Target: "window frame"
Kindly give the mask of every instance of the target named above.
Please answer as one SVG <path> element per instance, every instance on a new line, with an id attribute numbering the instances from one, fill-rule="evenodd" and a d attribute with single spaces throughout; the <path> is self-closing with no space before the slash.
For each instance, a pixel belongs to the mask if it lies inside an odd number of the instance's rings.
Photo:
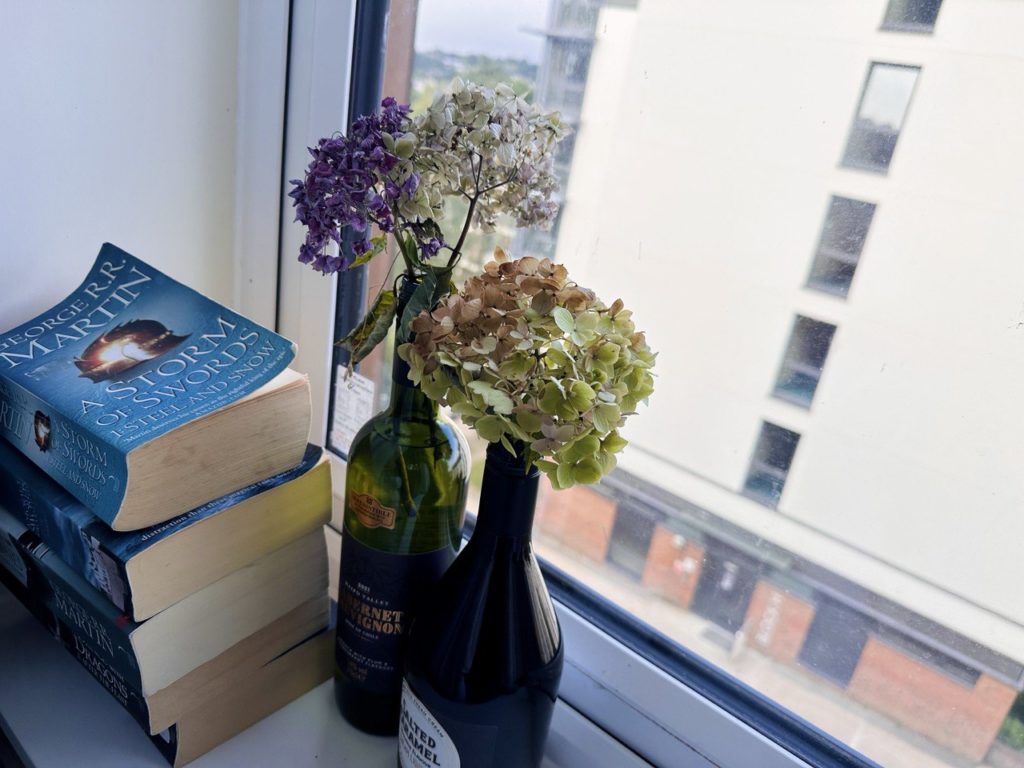
<path id="1" fill-rule="evenodd" d="M 874 762 L 737 680 L 542 560 L 541 566 L 559 616 L 566 649 L 566 662 L 559 697 L 573 711 L 571 716 L 555 718 L 549 745 L 572 743 L 577 756 L 585 755 L 599 766 L 607 763 L 603 739 L 583 740 L 593 726 L 651 764 L 676 766 L 757 765 L 766 768 L 821 766 L 825 768 L 878 768 Z M 365 300 L 364 291 L 354 288 L 349 274 L 324 278 L 295 259 L 304 233 L 293 220 L 288 182 L 306 166 L 306 147 L 349 121 L 357 6 L 370 0 L 290 0 L 288 69 L 280 194 L 280 232 L 278 253 L 277 328 L 299 345 L 296 366 L 309 373 L 313 396 L 311 439 L 324 445 L 329 433 L 328 420 L 333 376 L 332 341 L 338 331 L 338 318 L 352 317 Z M 330 451 L 336 492 L 343 487 L 344 457 Z M 383 40 L 375 48 L 383 56 Z M 390 4 L 381 0 L 383 14 Z"/>

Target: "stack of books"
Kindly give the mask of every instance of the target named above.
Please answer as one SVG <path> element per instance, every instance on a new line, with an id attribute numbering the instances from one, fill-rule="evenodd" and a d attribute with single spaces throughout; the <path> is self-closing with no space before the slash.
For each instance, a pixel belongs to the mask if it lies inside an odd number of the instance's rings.
<path id="1" fill-rule="evenodd" d="M 0 336 L 0 453 L 0 580 L 138 721 L 173 766 L 185 764 L 329 678 L 332 666 L 327 556 L 323 528 L 332 513 L 330 466 L 319 448 L 306 444 L 311 419 L 308 381 L 287 367 L 294 355 L 293 344 L 173 280 L 108 243 L 80 288 L 46 313 Z"/>

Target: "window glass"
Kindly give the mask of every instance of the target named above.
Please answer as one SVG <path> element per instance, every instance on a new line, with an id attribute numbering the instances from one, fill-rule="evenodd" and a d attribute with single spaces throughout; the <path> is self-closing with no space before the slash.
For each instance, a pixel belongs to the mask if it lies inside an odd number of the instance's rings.
<path id="1" fill-rule="evenodd" d="M 1017 93 L 1024 92 L 1017 41 L 1024 38 L 1024 3 L 966 3 L 945 20 L 951 41 L 936 38 L 897 65 L 871 62 L 890 55 L 893 41 L 851 3 L 825 6 L 706 3 L 691 0 L 502 0 L 476 5 L 454 0 L 392 1 L 387 91 L 421 106 L 454 75 L 491 85 L 503 79 L 544 107 L 560 110 L 575 131 L 559 152 L 563 210 L 550 232 L 518 232 L 507 222 L 487 236 L 475 236 L 459 280 L 500 245 L 514 254 L 548 255 L 605 298 L 621 297 L 659 354 L 657 392 L 626 429 L 630 443 L 614 472 L 598 486 L 541 492 L 535 528 L 539 554 L 611 601 L 883 765 L 940 768 L 1022 759 L 1024 740 L 1024 631 L 1019 544 L 1024 538 L 1020 380 L 1024 373 L 1019 212 L 1024 205 L 1024 158 Z M 901 139 L 900 179 L 885 176 L 910 107 L 921 127 Z M 923 59 L 927 58 L 930 86 L 911 99 Z M 779 399 L 783 389 L 804 402 L 810 410 Z M 863 87 L 849 73 L 868 70 Z M 841 325 L 842 345 L 829 343 Z"/>
<path id="2" fill-rule="evenodd" d="M 830 204 L 808 283 L 809 287 L 844 297 L 847 295 L 875 212 L 875 204 L 833 195 Z"/>
<path id="3" fill-rule="evenodd" d="M 792 431 L 771 423 L 764 422 L 751 461 L 744 488 L 747 495 L 768 506 L 776 506 L 782 493 L 800 436 Z"/>
<path id="4" fill-rule="evenodd" d="M 849 139 L 843 161 L 845 165 L 883 173 L 887 170 L 890 164 L 920 68 L 897 65 L 874 63 L 870 69 L 855 119 L 850 131 Z"/>
<path id="5" fill-rule="evenodd" d="M 775 386 L 774 395 L 809 409 L 820 379 L 829 349 L 836 329 L 834 325 L 804 317 L 799 315 L 795 320 L 789 344 Z"/>
<path id="6" fill-rule="evenodd" d="M 934 27 L 938 15 L 942 0 L 890 0 L 883 24 L 883 29 L 920 32 L 930 32 Z"/>

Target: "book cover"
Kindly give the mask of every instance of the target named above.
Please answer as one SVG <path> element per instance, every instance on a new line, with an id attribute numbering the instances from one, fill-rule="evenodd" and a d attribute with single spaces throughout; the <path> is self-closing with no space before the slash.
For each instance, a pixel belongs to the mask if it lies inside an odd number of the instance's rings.
<path id="1" fill-rule="evenodd" d="M 176 281 L 111 244 L 104 244 L 84 282 L 65 300 L 26 323 L 0 335 L 0 433 L 104 521 L 112 522 L 121 506 L 127 482 L 127 453 L 183 424 L 206 415 L 255 391 L 285 369 L 295 355 L 292 343 Z"/>
<path id="2" fill-rule="evenodd" d="M 301 476 L 317 465 L 323 450 L 313 444 L 308 445 L 301 464 L 293 469 L 268 478 L 222 497 L 153 527 L 129 532 L 115 532 L 96 516 L 83 504 L 33 465 L 12 446 L 0 440 L 0 504 L 36 535 L 73 571 L 102 593 L 120 610 L 130 615 L 133 611 L 132 597 L 126 570 L 128 561 L 165 539 L 251 497 L 282 485 Z"/>
<path id="3" fill-rule="evenodd" d="M 150 709 L 135 678 L 119 659 L 107 627 L 102 626 L 110 615 L 110 607 L 96 615 L 89 606 L 88 594 L 94 590 L 73 574 L 65 573 L 61 579 L 52 568 L 54 555 L 38 537 L 0 507 L 0 581 L 98 682 L 140 725 L 165 758 L 172 764 L 178 764 L 179 740 L 178 725 L 173 725 L 158 734 L 150 735 Z M 283 649 L 252 672 L 251 677 L 262 679 L 285 659 L 321 639 L 333 635 L 333 625 L 315 632 L 293 646 Z M 276 708 L 291 700 L 296 694 L 283 698 L 270 695 L 263 697 Z M 209 701 L 200 708 L 204 716 L 217 707 L 219 701 Z M 60 594 L 70 589 L 76 592 L 71 601 L 75 606 L 59 604 L 68 599 Z M 243 728 L 255 720 L 240 723 Z M 313 685 L 323 680 L 322 676 L 313 681 Z M 273 690 L 282 689 L 276 683 Z"/>
<path id="4" fill-rule="evenodd" d="M 116 672 L 116 677 L 126 686 L 136 691 L 142 691 L 141 674 L 130 636 L 138 625 L 108 602 L 93 588 L 68 568 L 52 550 L 5 509 L 0 506 L 0 568 L 4 568 L 30 599 L 25 605 L 38 617 L 42 606 L 44 615 L 53 619 L 43 621 L 63 640 L 73 636 L 75 646 L 72 650 L 81 659 L 86 657 Z M 56 630 L 64 625 L 64 636 Z M 18 559 L 22 566 L 19 572 Z"/>

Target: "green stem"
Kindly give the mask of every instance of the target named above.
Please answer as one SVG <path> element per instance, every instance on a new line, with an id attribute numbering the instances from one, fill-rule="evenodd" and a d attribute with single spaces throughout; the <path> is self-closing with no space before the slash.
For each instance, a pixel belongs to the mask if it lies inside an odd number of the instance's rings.
<path id="1" fill-rule="evenodd" d="M 400 444 L 398 447 L 399 465 L 402 478 L 402 482 L 405 498 L 405 502 L 409 516 L 412 517 L 416 515 L 416 511 L 415 504 L 410 492 L 411 484 L 404 456 Z"/>
<path id="2" fill-rule="evenodd" d="M 468 208 L 466 219 L 460 236 L 447 263 L 448 268 L 453 267 L 458 260 L 461 249 L 468 234 L 470 228 L 475 207 L 479 196 L 475 196 L 471 198 Z"/>

